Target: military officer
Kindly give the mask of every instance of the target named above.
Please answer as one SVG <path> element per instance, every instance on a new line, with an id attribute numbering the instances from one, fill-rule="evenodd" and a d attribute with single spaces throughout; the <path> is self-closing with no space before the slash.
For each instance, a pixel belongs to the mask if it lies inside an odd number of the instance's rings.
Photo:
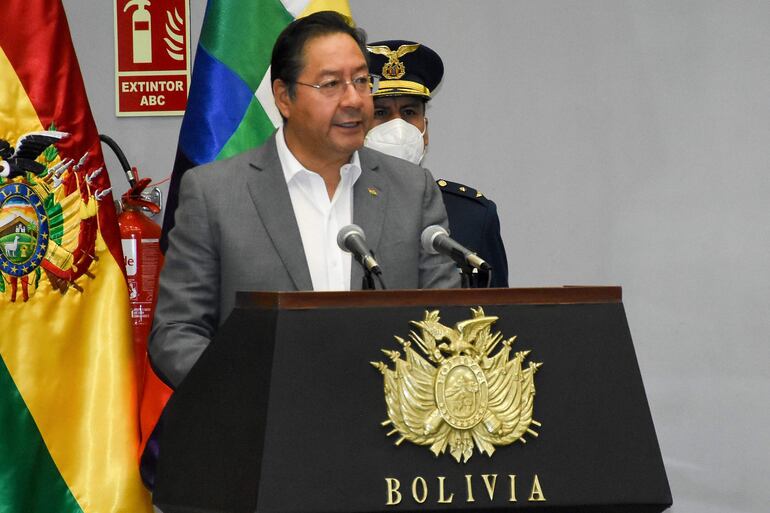
<path id="1" fill-rule="evenodd" d="M 365 146 L 420 164 L 429 140 L 426 104 L 442 79 L 444 71 L 443 62 L 437 53 L 423 44 L 400 39 L 368 43 L 370 73 L 380 75 L 379 89 L 374 95 L 374 125 L 366 137 Z M 508 268 L 505 250 L 500 233 L 500 224 L 495 203 L 471 187 L 439 178 L 438 182 L 448 214 L 451 234 L 453 238 L 485 259 L 492 267 L 491 281 L 488 275 L 478 276 L 474 283 L 483 288 L 489 280 L 492 287 L 508 287 Z"/>

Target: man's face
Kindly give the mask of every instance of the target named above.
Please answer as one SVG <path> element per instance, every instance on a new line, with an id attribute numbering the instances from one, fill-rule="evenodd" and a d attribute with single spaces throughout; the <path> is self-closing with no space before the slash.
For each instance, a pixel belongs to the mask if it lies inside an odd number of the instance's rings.
<path id="1" fill-rule="evenodd" d="M 285 84 L 274 84 L 276 103 L 287 121 L 284 130 L 291 148 L 298 158 L 308 156 L 313 160 L 333 161 L 349 159 L 352 153 L 363 146 L 365 136 L 371 126 L 373 105 L 370 93 L 359 93 L 352 85 L 347 85 L 340 97 L 329 97 L 314 88 L 296 83 L 296 96 L 291 100 Z M 320 84 L 333 80 L 347 82 L 368 73 L 367 63 L 354 39 L 346 34 L 338 33 L 313 38 L 305 44 L 303 55 L 305 65 L 297 80 L 306 84 Z"/>
<path id="2" fill-rule="evenodd" d="M 428 142 L 428 132 L 426 128 L 425 103 L 421 98 L 413 96 L 395 96 L 393 97 L 383 97 L 374 99 L 374 126 L 399 118 L 413 125 L 422 132 L 425 145 L 427 146 Z"/>

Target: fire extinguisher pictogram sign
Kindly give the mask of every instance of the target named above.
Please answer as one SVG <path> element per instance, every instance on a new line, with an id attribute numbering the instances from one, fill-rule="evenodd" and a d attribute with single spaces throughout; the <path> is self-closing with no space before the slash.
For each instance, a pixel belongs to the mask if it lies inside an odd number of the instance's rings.
<path id="1" fill-rule="evenodd" d="M 115 0 L 114 19 L 115 23 L 116 79 L 116 116 L 183 115 L 186 106 L 190 78 L 189 37 L 189 0 Z"/>

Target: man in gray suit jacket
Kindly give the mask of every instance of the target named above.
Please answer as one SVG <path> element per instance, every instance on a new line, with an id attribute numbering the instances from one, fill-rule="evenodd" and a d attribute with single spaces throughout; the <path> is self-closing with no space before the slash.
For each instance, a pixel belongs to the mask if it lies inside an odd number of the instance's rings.
<path id="1" fill-rule="evenodd" d="M 351 28 L 343 16 L 328 12 L 302 18 L 289 25 L 277 40 L 272 59 L 273 93 L 285 125 L 262 146 L 235 157 L 189 170 L 181 181 L 179 202 L 160 281 L 159 296 L 149 348 L 154 368 L 172 387 L 179 385 L 233 309 L 236 291 L 344 290 L 361 288 L 363 270 L 335 247 L 336 229 L 352 222 L 363 228 L 368 246 L 374 251 L 389 289 L 458 287 L 459 278 L 450 259 L 422 251 L 419 237 L 424 228 L 433 224 L 448 225 L 441 194 L 429 172 L 407 162 L 361 147 L 372 120 L 371 88 L 377 86 L 368 74 L 363 31 Z"/>

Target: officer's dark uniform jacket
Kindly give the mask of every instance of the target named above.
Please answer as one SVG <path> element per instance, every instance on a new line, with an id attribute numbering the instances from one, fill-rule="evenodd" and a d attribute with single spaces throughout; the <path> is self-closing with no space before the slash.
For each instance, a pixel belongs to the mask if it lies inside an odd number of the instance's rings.
<path id="1" fill-rule="evenodd" d="M 442 193 L 449 219 L 450 235 L 462 245 L 475 252 L 492 267 L 491 287 L 508 287 L 508 267 L 506 254 L 500 231 L 500 224 L 496 204 L 471 187 L 441 179 L 437 183 Z M 484 286 L 486 282 L 486 276 L 479 276 L 479 285 Z"/>

